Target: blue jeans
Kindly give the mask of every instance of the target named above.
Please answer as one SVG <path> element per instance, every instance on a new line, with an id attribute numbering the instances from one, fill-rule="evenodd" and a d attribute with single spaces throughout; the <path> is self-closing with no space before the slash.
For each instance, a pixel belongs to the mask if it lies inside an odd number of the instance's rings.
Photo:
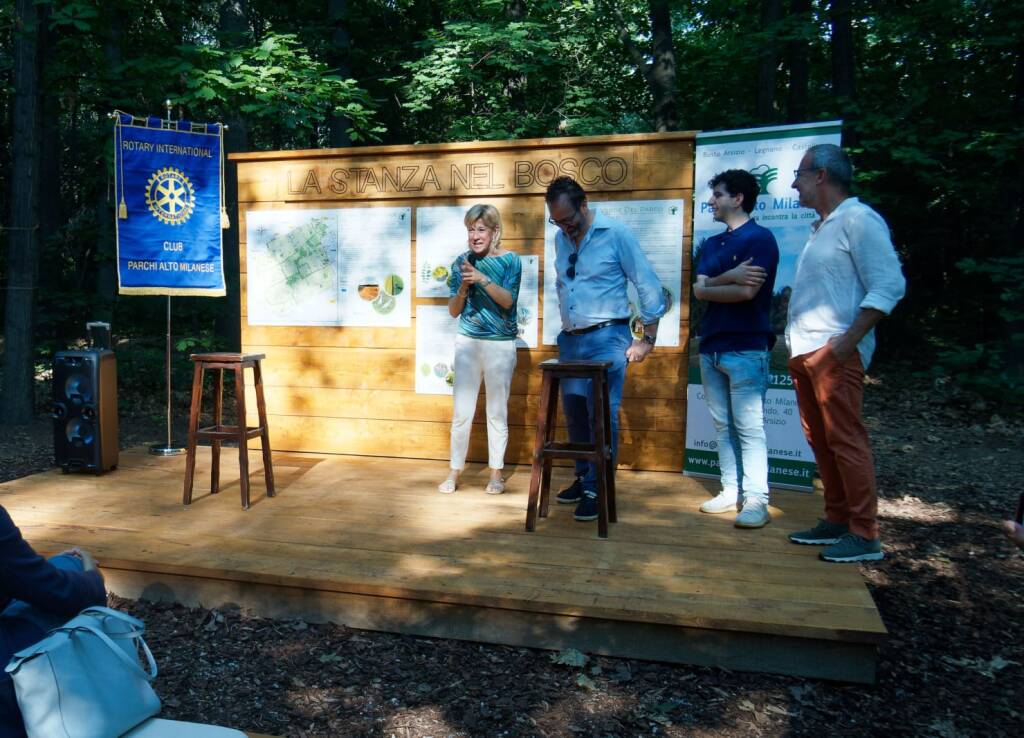
<path id="1" fill-rule="evenodd" d="M 0 641 L 4 646 L 0 651 L 1 666 L 6 666 L 13 654 L 41 640 L 49 630 L 63 625 L 67 618 L 54 614 L 43 612 L 23 601 L 12 600 L 0 615 Z M 9 675 L 0 670 L 0 738 L 23 738 L 25 734 L 12 682 Z M 49 562 L 59 569 L 83 571 L 81 559 L 74 556 L 61 554 L 50 558 Z"/>
<path id="2" fill-rule="evenodd" d="M 762 502 L 768 503 L 768 475 L 767 444 L 764 426 L 764 408 L 769 376 L 769 352 L 756 350 L 700 354 L 701 375 L 707 404 L 717 433 L 717 442 L 722 488 L 724 494 Z"/>
<path id="3" fill-rule="evenodd" d="M 562 332 L 558 336 L 559 360 L 581 360 L 608 361 L 613 364 L 608 373 L 611 448 L 614 461 L 617 455 L 619 420 L 619 412 L 627 364 L 625 353 L 633 341 L 628 325 L 610 325 L 579 336 Z M 570 441 L 576 443 L 592 443 L 593 390 L 591 381 L 578 379 L 562 379 L 561 384 L 563 408 L 566 419 Z M 576 474 L 583 478 L 583 487 L 585 491 L 596 492 L 597 486 L 596 467 L 593 462 L 576 461 Z"/>

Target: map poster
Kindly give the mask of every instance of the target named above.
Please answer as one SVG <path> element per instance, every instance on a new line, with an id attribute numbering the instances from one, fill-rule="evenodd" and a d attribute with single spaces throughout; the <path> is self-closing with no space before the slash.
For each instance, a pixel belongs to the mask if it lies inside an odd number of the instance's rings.
<path id="1" fill-rule="evenodd" d="M 335 210 L 250 210 L 247 214 L 247 301 L 248 321 L 250 325 L 307 325 L 318 326 L 338 324 L 338 283 L 337 276 L 338 254 L 338 224 Z"/>
<path id="2" fill-rule="evenodd" d="M 634 234 L 662 284 L 663 293 L 668 304 L 668 310 L 659 323 L 660 328 L 657 342 L 659 346 L 679 346 L 680 297 L 682 280 L 683 229 L 685 214 L 684 202 L 680 199 L 638 200 L 608 202 L 590 201 L 589 206 L 627 225 Z M 549 223 L 545 229 L 545 252 L 543 342 L 548 345 L 556 344 L 561 325 L 556 284 L 555 257 L 555 239 L 558 229 Z M 627 288 L 634 335 L 638 337 L 643 328 L 639 326 L 636 289 L 630 283 Z"/>
<path id="3" fill-rule="evenodd" d="M 449 395 L 453 394 L 455 341 L 457 334 L 458 319 L 450 316 L 447 305 L 418 305 L 416 309 L 416 321 L 415 392 L 419 394 L 430 394 Z"/>
<path id="4" fill-rule="evenodd" d="M 431 206 L 416 208 L 416 293 L 418 297 L 439 297 L 448 298 L 450 294 L 448 284 L 449 271 L 457 256 L 468 249 L 464 218 L 467 210 L 466 206 Z"/>
<path id="5" fill-rule="evenodd" d="M 406 327 L 411 326 L 411 301 L 407 281 L 411 268 L 411 207 L 362 207 L 337 210 L 338 224 L 338 288 L 339 324 L 343 326 Z"/>
<path id="6" fill-rule="evenodd" d="M 772 231 L 779 246 L 780 257 L 771 305 L 771 325 L 778 338 L 770 357 L 770 382 L 765 407 L 765 428 L 768 445 L 770 485 L 810 490 L 815 467 L 814 456 L 803 435 L 791 378 L 787 368 L 788 352 L 783 338 L 789 295 L 798 259 L 817 214 L 799 205 L 796 191 L 791 188 L 792 176 L 808 146 L 819 143 L 841 144 L 841 121 L 806 124 L 697 134 L 693 223 L 693 262 L 695 269 L 705 239 L 724 230 L 724 224 L 714 222 L 708 203 L 710 192 L 707 182 L 717 173 L 729 169 L 746 169 L 758 179 L 761 191 L 752 215 L 756 222 Z M 696 299 L 691 306 L 691 332 L 684 474 L 719 477 L 716 434 L 704 399 L 699 362 L 699 328 L 704 306 Z"/>
<path id="7" fill-rule="evenodd" d="M 521 255 L 522 273 L 517 308 L 518 338 L 516 344 L 518 348 L 538 348 L 538 326 L 539 304 L 538 286 L 539 278 L 539 257 L 535 255 Z"/>

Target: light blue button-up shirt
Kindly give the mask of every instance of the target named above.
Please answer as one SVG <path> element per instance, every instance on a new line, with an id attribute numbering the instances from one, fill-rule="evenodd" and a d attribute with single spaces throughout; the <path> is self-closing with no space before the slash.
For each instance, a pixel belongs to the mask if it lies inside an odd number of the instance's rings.
<path id="1" fill-rule="evenodd" d="M 560 229 L 555 237 L 556 285 L 563 331 L 579 330 L 605 321 L 631 318 L 626 281 L 633 283 L 638 293 L 640 317 L 644 324 L 654 323 L 667 311 L 660 281 L 634 235 L 624 224 L 606 216 L 595 208 L 593 221 L 578 249 Z M 574 279 L 568 279 L 569 257 L 574 251 L 578 251 Z"/>

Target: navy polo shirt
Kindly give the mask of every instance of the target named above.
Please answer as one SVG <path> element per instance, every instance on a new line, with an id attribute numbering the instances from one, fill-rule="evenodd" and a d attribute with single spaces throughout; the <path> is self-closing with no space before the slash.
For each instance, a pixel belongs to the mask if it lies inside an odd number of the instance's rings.
<path id="1" fill-rule="evenodd" d="M 770 321 L 771 304 L 779 258 L 779 251 L 774 234 L 751 219 L 738 228 L 709 237 L 704 241 L 700 254 L 696 273 L 712 277 L 718 276 L 750 258 L 753 264 L 764 268 L 768 274 L 766 280 L 752 300 L 734 303 L 708 302 L 700 327 L 700 353 L 752 350 L 766 350 L 775 343 Z"/>

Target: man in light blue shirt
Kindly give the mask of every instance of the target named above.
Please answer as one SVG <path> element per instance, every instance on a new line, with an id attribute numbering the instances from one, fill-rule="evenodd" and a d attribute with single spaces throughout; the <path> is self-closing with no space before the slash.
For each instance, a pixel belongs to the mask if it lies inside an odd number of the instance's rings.
<path id="1" fill-rule="evenodd" d="M 610 404 L 612 455 L 617 455 L 619 412 L 626 369 L 628 362 L 642 362 L 653 349 L 660 319 L 666 309 L 661 283 L 632 233 L 626 226 L 588 207 L 586 192 L 571 177 L 559 177 L 549 185 L 545 197 L 550 216 L 549 222 L 560 229 L 555 238 L 556 283 L 562 328 L 558 338 L 560 360 L 594 360 L 612 362 L 608 377 Z M 582 380 L 562 380 L 563 405 L 571 443 L 592 443 L 593 396 L 589 382 Z M 581 461 L 576 464 L 576 481 L 555 497 L 560 504 L 578 504 L 573 517 L 581 522 L 598 518 L 596 498 L 597 480 L 595 464 Z M 630 309 L 626 287 L 633 282 L 639 297 L 639 316 L 643 326 L 643 339 L 635 340 L 630 330 Z"/>

